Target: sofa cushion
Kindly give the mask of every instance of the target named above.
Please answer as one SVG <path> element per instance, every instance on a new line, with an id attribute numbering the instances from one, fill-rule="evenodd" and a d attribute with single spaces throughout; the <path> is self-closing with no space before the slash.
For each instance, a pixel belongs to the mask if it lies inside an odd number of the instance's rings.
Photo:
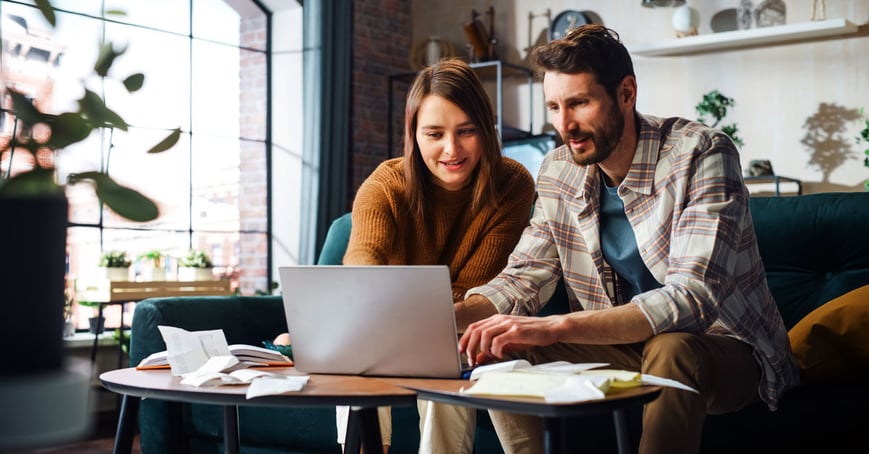
<path id="1" fill-rule="evenodd" d="M 787 328 L 791 328 L 809 313 L 836 297 L 869 283 L 869 243 L 865 237 L 866 227 L 869 223 L 869 193 L 829 193 L 813 194 L 796 197 L 751 197 L 750 208 L 769 287 Z"/>
<path id="2" fill-rule="evenodd" d="M 805 381 L 818 381 L 869 378 L 869 284 L 836 298 L 810 313 L 789 331 L 791 345 L 803 375 Z"/>

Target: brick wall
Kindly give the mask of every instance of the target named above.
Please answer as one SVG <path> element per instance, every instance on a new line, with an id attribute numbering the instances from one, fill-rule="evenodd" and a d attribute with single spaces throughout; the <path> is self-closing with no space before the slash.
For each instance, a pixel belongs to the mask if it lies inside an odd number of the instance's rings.
<path id="1" fill-rule="evenodd" d="M 267 226 L 266 167 L 266 150 L 262 143 L 243 141 L 240 145 L 239 188 L 238 201 L 240 230 L 265 231 Z M 262 53 L 240 50 L 240 132 L 243 137 L 264 139 L 266 129 L 265 120 L 266 90 L 265 55 Z M 240 233 L 239 238 L 239 268 L 233 272 L 238 273 L 239 288 L 244 295 L 251 295 L 257 290 L 264 290 L 268 287 L 266 274 L 267 258 L 267 234 L 251 233 Z M 240 23 L 240 46 L 264 50 L 266 43 L 266 19 L 263 15 L 252 18 L 243 18 Z"/>
<path id="2" fill-rule="evenodd" d="M 388 78 L 391 74 L 409 71 L 409 54 L 411 47 L 411 19 L 410 2 L 402 0 L 353 0 L 353 68 L 351 114 L 351 150 L 348 203 L 349 210 L 357 188 L 376 166 L 390 155 L 387 145 L 387 110 Z"/>

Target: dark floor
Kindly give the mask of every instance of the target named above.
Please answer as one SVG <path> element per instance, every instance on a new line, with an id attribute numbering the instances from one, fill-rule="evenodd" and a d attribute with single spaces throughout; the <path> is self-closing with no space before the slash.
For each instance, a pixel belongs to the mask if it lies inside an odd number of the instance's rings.
<path id="1" fill-rule="evenodd" d="M 114 436 L 117 421 L 115 413 L 108 413 L 99 415 L 95 430 L 88 439 L 77 442 L 53 447 L 25 450 L 14 451 L 10 454 L 111 454 L 113 450 Z M 134 439 L 131 454 L 141 454 L 138 433 Z"/>

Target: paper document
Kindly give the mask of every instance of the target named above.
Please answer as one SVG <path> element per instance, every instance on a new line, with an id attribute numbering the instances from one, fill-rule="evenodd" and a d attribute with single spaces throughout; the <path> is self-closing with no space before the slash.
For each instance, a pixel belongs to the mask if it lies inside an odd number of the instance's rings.
<path id="1" fill-rule="evenodd" d="M 572 363 L 564 361 L 559 361 L 534 365 L 525 360 L 520 359 L 489 364 L 476 367 L 471 373 L 470 380 L 476 380 L 485 373 L 501 371 L 517 371 L 537 373 L 564 374 L 573 374 L 592 369 L 603 367 L 608 365 L 608 363 Z"/>
<path id="2" fill-rule="evenodd" d="M 561 403 L 578 402 L 603 398 L 610 389 L 628 388 L 646 385 L 667 386 L 694 392 L 698 391 L 677 381 L 631 371 L 607 369 L 599 369 L 604 363 L 560 364 L 562 363 L 531 366 L 522 360 L 520 362 L 480 371 L 475 382 L 471 387 L 461 390 L 462 394 L 495 396 L 540 398 L 549 403 Z"/>
<path id="3" fill-rule="evenodd" d="M 174 327 L 160 325 L 158 328 L 167 347 L 167 357 L 173 375 L 181 376 L 195 371 L 204 365 L 211 357 L 220 356 L 231 356 L 225 336 L 222 330 L 197 331 L 193 332 Z"/>
<path id="4" fill-rule="evenodd" d="M 278 395 L 302 390 L 309 380 L 309 376 L 265 376 L 254 379 L 251 383 L 246 394 L 246 399 L 251 399 L 257 397 L 268 395 Z"/>

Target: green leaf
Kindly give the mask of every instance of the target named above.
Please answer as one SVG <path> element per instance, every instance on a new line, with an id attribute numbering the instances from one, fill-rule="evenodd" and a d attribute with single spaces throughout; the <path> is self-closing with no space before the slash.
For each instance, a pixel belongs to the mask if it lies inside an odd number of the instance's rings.
<path id="1" fill-rule="evenodd" d="M 24 123 L 28 125 L 32 125 L 43 121 L 43 114 L 34 106 L 32 101 L 23 94 L 10 88 L 8 92 L 12 99 L 13 105 L 13 109 L 15 116 Z"/>
<path id="2" fill-rule="evenodd" d="M 159 153 L 167 150 L 173 147 L 178 141 L 180 137 L 180 128 L 176 128 L 165 138 L 160 142 L 147 151 L 147 153 Z"/>
<path id="3" fill-rule="evenodd" d="M 52 25 L 52 27 L 56 26 L 56 18 L 54 13 L 54 9 L 51 4 L 49 0 L 36 0 L 35 3 L 45 19 Z"/>
<path id="4" fill-rule="evenodd" d="M 85 94 L 79 101 L 79 105 L 81 110 L 84 114 L 91 122 L 93 127 L 100 127 L 113 126 L 124 131 L 128 129 L 126 122 L 117 114 L 106 106 L 102 98 L 97 94 L 90 90 L 86 90 Z"/>
<path id="5" fill-rule="evenodd" d="M 116 50 L 112 42 L 108 42 L 101 45 L 98 58 L 94 66 L 94 70 L 100 77 L 106 77 L 116 58 L 124 53 L 127 49 Z"/>
<path id="6" fill-rule="evenodd" d="M 114 9 L 110 9 L 105 12 L 106 17 L 107 16 L 117 16 L 122 17 L 126 16 L 126 12 L 124 10 Z"/>
<path id="7" fill-rule="evenodd" d="M 142 73 L 137 73 L 127 77 L 123 82 L 124 85 L 128 92 L 132 93 L 137 91 L 142 88 L 144 83 L 145 77 Z"/>
<path id="8" fill-rule="evenodd" d="M 95 188 L 98 198 L 117 214 L 127 219 L 138 222 L 150 221 L 158 217 L 159 211 L 155 203 L 140 193 L 117 183 L 106 174 L 99 172 L 86 172 L 70 175 L 69 179 L 73 184 L 82 180 L 90 180 L 95 184 Z"/>
<path id="9" fill-rule="evenodd" d="M 92 131 L 90 124 L 82 117 L 75 113 L 68 112 L 58 115 L 51 123 L 51 136 L 47 145 L 53 149 L 60 149 L 83 140 L 89 136 Z"/>
<path id="10" fill-rule="evenodd" d="M 0 187 L 0 194 L 14 196 L 19 196 L 32 197 L 48 195 L 62 195 L 63 191 L 61 187 L 54 182 L 54 172 L 51 170 L 37 167 L 31 171 L 19 174 L 5 181 Z"/>

